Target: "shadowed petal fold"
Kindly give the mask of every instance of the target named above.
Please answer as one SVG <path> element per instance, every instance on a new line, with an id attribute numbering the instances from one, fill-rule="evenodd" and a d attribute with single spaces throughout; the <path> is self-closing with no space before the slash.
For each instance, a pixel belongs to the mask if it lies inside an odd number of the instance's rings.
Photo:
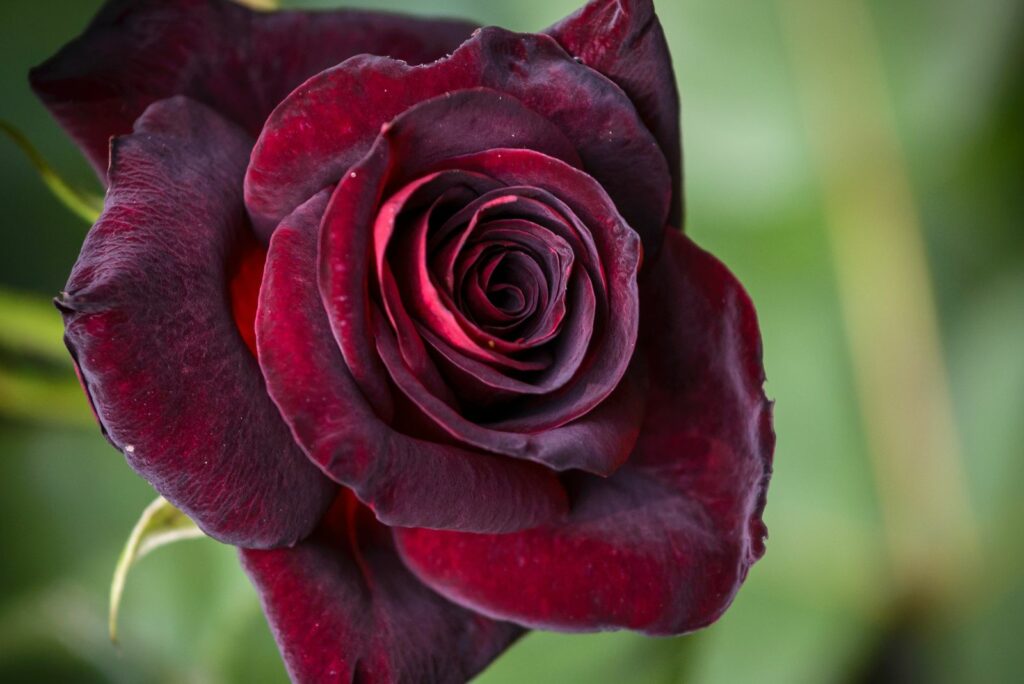
<path id="1" fill-rule="evenodd" d="M 326 682 L 361 682 L 365 684 L 389 684 L 393 682 L 429 682 L 435 684 L 462 684 L 475 676 L 524 632 L 513 624 L 497 622 L 452 604 L 423 585 L 406 569 L 396 553 L 388 531 L 361 519 L 363 512 L 340 496 L 337 508 L 317 533 L 293 548 L 266 551 L 242 550 L 241 563 L 257 590 L 289 674 L 296 684 L 320 684 Z"/>
<path id="2" fill-rule="evenodd" d="M 131 131 L 134 120 L 154 101 L 182 94 L 204 103 L 256 136 L 272 109 L 305 79 L 352 56 L 363 53 L 385 55 L 414 64 L 430 62 L 449 53 L 470 36 L 474 26 L 468 22 L 426 19 L 358 10 L 256 12 L 229 0 L 112 0 L 105 5 L 84 33 L 30 73 L 31 86 L 70 135 L 80 144 L 102 179 L 106 176 L 109 138 Z"/>
<path id="3" fill-rule="evenodd" d="M 720 263 L 676 231 L 667 232 L 664 249 L 642 285 L 645 306 L 640 343 L 651 381 L 647 415 L 635 449 L 627 464 L 606 480 L 582 474 L 567 478 L 573 509 L 565 522 L 509 535 L 472 535 L 416 530 L 396 530 L 402 555 L 419 578 L 450 599 L 482 613 L 532 627 L 562 630 L 635 629 L 654 634 L 677 634 L 711 624 L 731 602 L 751 565 L 763 554 L 766 530 L 761 519 L 774 445 L 770 405 L 762 391 L 761 345 L 754 311 L 744 289 Z"/>
<path id="4" fill-rule="evenodd" d="M 114 139 L 105 212 L 90 232 L 58 305 L 64 316 L 67 342 L 104 432 L 138 472 L 213 538 L 240 546 L 261 547 L 292 544 L 310 532 L 329 505 L 336 487 L 305 459 L 268 395 L 257 363 L 235 321 L 229 283 L 231 266 L 251 237 L 241 199 L 241 180 L 252 141 L 245 133 L 204 106 L 182 97 L 154 103 L 136 123 L 134 134 Z"/>

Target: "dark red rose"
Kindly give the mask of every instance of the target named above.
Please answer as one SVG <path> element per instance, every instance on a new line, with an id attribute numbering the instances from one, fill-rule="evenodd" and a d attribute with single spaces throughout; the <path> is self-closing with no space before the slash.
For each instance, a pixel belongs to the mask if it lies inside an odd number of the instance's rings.
<path id="1" fill-rule="evenodd" d="M 58 305 L 65 317 L 67 342 L 105 434 L 136 470 L 213 537 L 239 547 L 292 676 L 299 681 L 463 681 L 482 669 L 526 628 L 578 631 L 624 628 L 671 635 L 708 625 L 724 611 L 764 547 L 763 509 L 774 441 L 754 309 L 727 268 L 683 236 L 678 101 L 666 43 L 650 0 L 597 0 L 540 35 L 355 11 L 255 13 L 222 0 L 113 0 L 81 36 L 32 73 L 33 88 L 85 151 L 108 185 L 105 211 L 89 235 Z"/>

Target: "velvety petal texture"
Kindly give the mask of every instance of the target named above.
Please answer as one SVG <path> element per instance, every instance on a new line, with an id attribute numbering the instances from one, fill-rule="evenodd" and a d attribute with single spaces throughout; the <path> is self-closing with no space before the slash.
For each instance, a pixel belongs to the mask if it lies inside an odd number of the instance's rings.
<path id="1" fill-rule="evenodd" d="M 201 104 L 179 97 L 153 104 L 136 123 L 134 134 L 114 139 L 105 211 L 88 236 L 65 289 L 56 302 L 64 317 L 67 343 L 104 432 L 134 468 L 164 496 L 219 541 L 261 548 L 294 543 L 312 531 L 337 489 L 303 456 L 266 392 L 259 366 L 236 326 L 228 284 L 233 268 L 251 237 L 241 201 L 241 180 L 251 141 L 244 132 Z"/>
<path id="2" fill-rule="evenodd" d="M 242 550 L 242 565 L 256 587 L 291 679 L 297 683 L 361 682 L 367 684 L 398 682 L 427 682 L 441 684 L 461 684 L 476 675 L 524 631 L 520 627 L 490 619 L 452 604 L 425 587 L 407 570 L 395 552 L 389 531 L 379 526 L 350 499 L 341 499 L 318 532 L 294 548 L 264 551 Z"/>
<path id="3" fill-rule="evenodd" d="M 106 203 L 56 304 L 64 316 L 67 343 L 104 433 L 143 477 L 213 537 L 239 547 L 293 681 L 302 682 L 462 682 L 472 678 L 528 628 L 576 631 L 631 629 L 662 636 L 708 626 L 728 607 L 764 548 L 763 512 L 773 455 L 772 405 L 764 395 L 761 339 L 752 303 L 730 271 L 681 233 L 683 211 L 679 105 L 670 54 L 651 0 L 595 0 L 540 34 L 519 34 L 499 28 L 354 10 L 257 12 L 227 0 L 109 0 L 86 31 L 31 74 L 32 87 L 109 184 Z"/>
<path id="4" fill-rule="evenodd" d="M 381 243 L 395 230 L 377 223 L 379 216 L 396 220 L 403 214 L 399 206 L 379 204 L 389 187 L 420 175 L 420 164 L 446 156 L 453 143 L 428 135 L 438 122 L 435 103 L 445 104 L 443 97 L 409 110 L 386 128 L 369 154 L 338 185 L 323 220 L 320 250 L 320 289 L 336 340 L 356 381 L 368 396 L 386 396 L 393 384 L 440 436 L 478 450 L 536 461 L 560 470 L 579 468 L 604 475 L 613 471 L 627 456 L 640 424 L 640 401 L 616 407 L 615 412 L 628 418 L 620 431 L 610 430 L 622 423 L 589 413 L 614 391 L 624 375 L 635 343 L 639 305 L 636 278 L 641 254 L 637 234 L 626 226 L 610 199 L 594 180 L 563 162 L 538 152 L 499 148 L 434 164 L 437 171 L 448 171 L 463 188 L 515 188 L 520 182 L 536 196 L 550 196 L 549 206 L 566 211 L 563 219 L 581 227 L 573 239 L 593 242 L 598 260 L 588 278 L 608 294 L 601 301 L 601 332 L 596 341 L 574 339 L 569 344 L 582 345 L 587 361 L 574 375 L 573 381 L 549 396 L 494 410 L 495 422 L 470 417 L 431 355 L 420 332 L 433 326 L 435 335 L 459 344 L 467 340 L 457 322 L 430 316 L 431 305 L 409 306 L 384 255 L 389 246 Z M 422 284 L 405 290 L 404 295 L 419 301 L 430 289 Z M 486 359 L 492 344 L 472 345 L 477 358 Z M 502 190 L 507 193 L 506 208 L 518 202 L 517 190 Z M 364 257 L 368 251 L 379 255 L 375 265 Z M 384 311 L 374 303 L 375 296 L 384 300 Z"/>
<path id="5" fill-rule="evenodd" d="M 316 286 L 314 265 L 316 257 L 318 224 L 328 199 L 324 193 L 313 198 L 282 223 L 272 240 L 261 297 L 258 324 L 259 352 L 270 392 L 291 425 L 296 438 L 325 473 L 349 487 L 374 510 L 379 520 L 391 525 L 413 525 L 473 531 L 508 532 L 559 518 L 566 510 L 565 494 L 554 474 L 532 464 L 500 459 L 404 435 L 381 421 L 357 387 L 334 341 Z"/>
<path id="6" fill-rule="evenodd" d="M 668 233 L 662 254 L 645 279 L 643 291 L 646 307 L 639 353 L 651 372 L 648 409 L 636 448 L 628 463 L 607 480 L 584 475 L 568 479 L 572 510 L 566 521 L 510 535 L 476 535 L 408 529 L 396 531 L 403 557 L 420 578 L 452 600 L 490 616 L 537 628 L 581 631 L 628 628 L 655 634 L 677 634 L 711 624 L 730 604 L 751 565 L 763 554 L 766 531 L 761 518 L 774 445 L 770 403 L 764 398 L 760 342 L 755 315 L 745 291 L 719 262 L 674 231 Z"/>
<path id="7" fill-rule="evenodd" d="M 599 73 L 575 61 L 552 38 L 542 35 L 513 33 L 490 26 L 480 30 L 449 57 L 421 66 L 411 66 L 400 60 L 367 56 L 355 57 L 312 78 L 295 91 L 273 112 L 258 140 L 246 179 L 246 201 L 257 230 L 267 232 L 304 200 L 327 185 L 335 183 L 368 152 L 383 125 L 417 103 L 455 91 L 483 87 L 514 98 L 558 128 L 577 150 L 584 169 L 602 185 L 628 223 L 640 234 L 649 250 L 656 250 L 672 198 L 671 174 L 663 153 L 625 92 Z"/>
<path id="8" fill-rule="evenodd" d="M 672 209 L 668 221 L 670 225 L 682 226 L 683 203 L 681 133 L 679 119 L 679 100 L 672 60 L 661 24 L 655 12 L 653 0 L 593 0 L 575 13 L 546 30 L 570 54 L 588 66 L 604 75 L 623 89 L 635 105 L 642 119 L 656 138 L 666 158 L 673 181 Z"/>
<path id="9" fill-rule="evenodd" d="M 112 0 L 107 2 L 83 34 L 30 73 L 31 86 L 70 135 L 80 144 L 102 179 L 107 175 L 109 137 L 130 132 L 135 119 L 154 101 L 182 94 L 209 106 L 256 137 L 268 115 L 289 92 L 308 78 L 357 54 L 386 55 L 413 64 L 428 63 L 453 51 L 475 28 L 469 22 L 427 19 L 358 10 L 257 12 L 230 0 Z"/>

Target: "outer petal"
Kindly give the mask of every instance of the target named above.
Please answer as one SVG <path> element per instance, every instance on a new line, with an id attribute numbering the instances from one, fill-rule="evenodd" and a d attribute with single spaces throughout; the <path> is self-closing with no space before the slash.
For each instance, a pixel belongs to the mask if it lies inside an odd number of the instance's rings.
<path id="1" fill-rule="evenodd" d="M 240 552 L 243 566 L 260 594 L 262 604 L 292 680 L 298 683 L 357 682 L 376 684 L 396 682 L 464 683 L 483 669 L 522 633 L 522 629 L 508 623 L 496 622 L 452 604 L 423 585 L 402 565 L 385 530 L 370 531 L 372 539 L 364 539 L 351 515 L 339 525 L 327 525 L 314 536 L 291 549 Z"/>
<path id="2" fill-rule="evenodd" d="M 642 342 L 652 380 L 648 413 L 631 461 L 606 480 L 582 475 L 572 483 L 573 509 L 567 522 L 503 536 L 440 533 L 422 530 L 397 530 L 404 559 L 418 576 L 448 598 L 482 613 L 533 627 L 567 630 L 630 628 L 656 634 L 682 633 L 711 623 L 727 608 L 752 564 L 763 554 L 765 529 L 761 519 L 774 444 L 770 404 L 762 393 L 761 346 L 753 307 L 741 287 L 720 263 L 674 231 L 667 234 L 664 250 L 645 281 Z"/>
<path id="3" fill-rule="evenodd" d="M 496 28 L 483 28 L 448 58 L 414 68 L 396 60 L 363 56 L 354 58 L 309 80 L 289 96 L 268 120 L 254 150 L 246 181 L 246 202 L 258 231 L 267 231 L 305 199 L 338 180 L 369 151 L 381 127 L 417 103 L 458 90 L 484 87 L 517 98 L 520 102 L 558 127 L 579 153 L 584 169 L 601 183 L 631 226 L 641 235 L 649 252 L 655 252 L 672 196 L 671 180 L 665 158 L 625 92 L 605 77 L 575 62 L 552 38 L 540 35 L 516 34 Z"/>
<path id="4" fill-rule="evenodd" d="M 555 476 L 540 466 L 468 451 L 455 447 L 411 438 L 385 425 L 372 409 L 354 381 L 334 341 L 316 284 L 317 230 L 329 193 L 321 193 L 284 220 L 272 238 L 258 318 L 259 357 L 271 392 L 301 444 L 324 471 L 353 490 L 387 524 L 506 533 L 559 518 L 565 512 L 565 493 Z"/>
<path id="5" fill-rule="evenodd" d="M 681 226 L 683 201 L 681 138 L 679 118 L 679 99 L 671 57 L 661 25 L 655 13 L 652 0 L 594 0 L 573 14 L 545 31 L 557 40 L 567 52 L 619 85 L 632 99 L 645 123 L 657 140 L 668 162 L 673 181 L 673 198 L 669 224 Z"/>
<path id="6" fill-rule="evenodd" d="M 290 544 L 312 531 L 337 489 L 302 455 L 265 390 L 260 370 L 235 324 L 229 301 L 227 266 L 249 235 L 239 192 L 251 139 L 206 107 L 181 97 L 155 103 L 138 121 L 134 134 L 114 140 L 106 209 L 87 238 L 58 306 L 64 315 L 67 342 L 105 434 L 125 455 L 131 465 L 169 500 L 195 520 L 210 535 L 227 543 L 256 547 Z"/>
<path id="7" fill-rule="evenodd" d="M 102 178 L 106 175 L 109 137 L 129 132 L 135 119 L 154 101 L 181 94 L 203 102 L 256 136 L 271 110 L 303 80 L 358 53 L 387 55 L 414 64 L 430 62 L 454 50 L 473 30 L 471 23 L 420 19 L 365 11 L 341 10 L 321 13 L 296 11 L 257 13 L 229 0 L 112 0 L 106 4 L 82 36 L 65 46 L 58 54 L 32 71 L 30 79 L 35 91 L 88 156 Z"/>

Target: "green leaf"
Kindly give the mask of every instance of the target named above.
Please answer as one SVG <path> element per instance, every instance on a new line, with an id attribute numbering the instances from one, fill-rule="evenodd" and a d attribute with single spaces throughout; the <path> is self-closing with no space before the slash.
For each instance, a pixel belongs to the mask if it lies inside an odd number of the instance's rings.
<path id="1" fill-rule="evenodd" d="M 159 497 L 144 510 L 132 531 L 126 544 L 119 557 L 111 584 L 108 627 L 111 641 L 117 643 L 117 623 L 121 599 L 129 570 L 143 557 L 156 548 L 179 541 L 203 537 L 203 533 L 194 522 L 162 497 Z"/>
<path id="2" fill-rule="evenodd" d="M 62 178 L 23 134 L 8 122 L 0 120 L 0 132 L 6 134 L 22 151 L 37 171 L 43 181 L 58 200 L 74 213 L 89 223 L 95 223 L 103 209 L 103 197 L 76 188 Z"/>

